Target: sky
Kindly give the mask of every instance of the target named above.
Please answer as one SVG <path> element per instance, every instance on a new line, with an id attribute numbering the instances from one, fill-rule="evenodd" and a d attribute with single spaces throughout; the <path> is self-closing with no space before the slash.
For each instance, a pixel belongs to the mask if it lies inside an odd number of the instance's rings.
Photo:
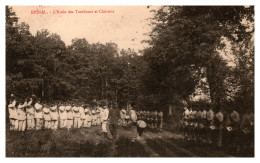
<path id="1" fill-rule="evenodd" d="M 152 9 L 157 9 L 159 6 L 154 6 L 147 8 L 147 6 L 11 6 L 19 18 L 19 23 L 26 22 L 30 27 L 30 31 L 34 36 L 38 30 L 47 29 L 52 33 L 55 33 L 61 36 L 66 45 L 70 45 L 73 38 L 85 38 L 90 43 L 94 43 L 101 42 L 99 43 L 113 42 L 117 44 L 119 49 L 126 49 L 130 48 L 136 51 L 141 50 L 148 45 L 140 42 L 150 38 L 145 34 L 151 31 L 151 26 L 149 26 L 150 21 L 149 18 L 153 17 Z M 44 11 L 48 14 L 32 14 L 31 12 L 37 10 Z M 66 13 L 55 14 L 57 10 L 62 11 L 66 11 Z M 76 10 L 81 11 L 90 12 L 94 13 L 77 13 Z M 111 12 L 109 13 L 102 13 L 102 10 Z M 69 10 L 75 13 L 68 13 Z"/>

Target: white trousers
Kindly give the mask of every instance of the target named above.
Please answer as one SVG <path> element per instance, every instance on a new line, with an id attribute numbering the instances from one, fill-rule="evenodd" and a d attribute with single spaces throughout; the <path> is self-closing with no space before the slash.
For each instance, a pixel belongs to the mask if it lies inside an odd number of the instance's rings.
<path id="1" fill-rule="evenodd" d="M 46 129 L 50 129 L 51 127 L 51 121 L 49 120 L 45 120 L 44 123 L 44 128 Z"/>
<path id="2" fill-rule="evenodd" d="M 74 128 L 80 128 L 81 126 L 81 119 L 79 118 L 74 118 Z"/>
<path id="3" fill-rule="evenodd" d="M 26 125 L 26 120 L 19 120 L 18 125 L 18 130 L 21 131 L 25 131 Z"/>
<path id="4" fill-rule="evenodd" d="M 27 130 L 33 130 L 35 126 L 35 122 L 34 119 L 27 119 Z"/>
<path id="5" fill-rule="evenodd" d="M 60 119 L 60 128 L 66 128 L 67 124 L 67 119 Z"/>

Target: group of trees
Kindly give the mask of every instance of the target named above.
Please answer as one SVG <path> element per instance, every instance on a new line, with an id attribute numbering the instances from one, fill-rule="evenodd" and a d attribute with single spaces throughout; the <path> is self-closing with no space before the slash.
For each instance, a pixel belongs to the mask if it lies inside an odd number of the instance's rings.
<path id="1" fill-rule="evenodd" d="M 167 110 L 169 106 L 178 105 L 181 100 L 189 101 L 202 77 L 206 78 L 206 87 L 200 84 L 203 89 L 208 89 L 209 94 L 212 104 L 216 106 L 222 105 L 241 107 L 241 112 L 245 108 L 254 108 L 254 7 L 237 6 L 233 7 L 217 6 L 212 7 L 204 6 L 166 6 L 156 10 L 152 22 L 153 29 L 149 34 L 151 39 L 146 41 L 150 46 L 143 50 L 141 56 L 132 50 L 119 50 L 115 43 L 108 43 L 104 44 L 98 43 L 91 44 L 84 38 L 74 38 L 70 46 L 66 46 L 58 34 L 52 34 L 47 30 L 40 30 L 34 36 L 30 33 L 28 23 L 18 23 L 18 19 L 11 7 L 6 6 L 6 93 L 8 97 L 12 92 L 19 97 L 25 97 L 34 94 L 46 101 L 54 101 L 58 100 L 65 101 L 83 101 L 89 103 L 94 99 L 99 100 L 107 99 L 120 107 L 124 106 L 129 102 L 134 102 L 137 108 L 144 109 L 162 109 Z M 230 62 L 221 55 L 226 53 L 232 57 L 233 66 L 228 66 Z M 225 51 L 229 44 L 230 50 Z M 207 71 L 201 73 L 203 69 Z"/>

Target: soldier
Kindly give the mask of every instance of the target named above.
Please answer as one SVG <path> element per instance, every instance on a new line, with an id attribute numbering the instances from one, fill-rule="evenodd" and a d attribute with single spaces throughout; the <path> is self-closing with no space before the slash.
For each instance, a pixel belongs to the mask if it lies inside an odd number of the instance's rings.
<path id="1" fill-rule="evenodd" d="M 27 126 L 27 130 L 33 130 L 35 126 L 34 115 L 35 117 L 35 107 L 34 109 L 35 100 L 34 102 L 32 98 L 31 97 L 28 103 L 27 102 L 26 112 Z"/>
<path id="2" fill-rule="evenodd" d="M 96 126 L 97 124 L 97 119 L 96 112 L 94 108 L 93 107 L 91 112 L 92 114 L 92 126 Z"/>
<path id="3" fill-rule="evenodd" d="M 67 111 L 65 110 L 65 106 L 62 102 L 60 106 L 59 107 L 60 124 L 60 128 L 63 128 L 61 129 L 66 128 L 67 124 L 66 125 L 67 119 Z"/>
<path id="4" fill-rule="evenodd" d="M 202 112 L 200 108 L 199 107 L 195 108 L 197 109 L 197 112 L 195 117 L 196 121 L 194 125 L 195 129 L 195 139 L 198 141 L 200 141 L 200 130 L 201 132 L 200 128 L 201 129 L 199 125 L 201 122 L 201 114 Z"/>
<path id="5" fill-rule="evenodd" d="M 242 118 L 240 126 L 240 133 L 239 146 L 244 150 L 254 149 L 254 116 L 253 109 L 247 109 L 246 112 Z"/>
<path id="6" fill-rule="evenodd" d="M 74 105 L 72 109 L 73 111 L 73 117 L 74 123 L 73 121 L 74 124 L 74 128 L 80 128 L 81 123 L 80 120 L 81 122 L 80 116 L 79 107 L 78 106 Z"/>
<path id="7" fill-rule="evenodd" d="M 27 106 L 27 102 L 25 100 L 24 104 L 23 101 L 19 101 L 21 102 L 19 103 L 17 111 L 18 115 L 18 121 L 19 119 L 18 124 L 18 130 L 21 131 L 25 131 L 26 125 L 26 113 L 25 109 L 26 109 L 25 107 Z"/>
<path id="8" fill-rule="evenodd" d="M 223 126 L 224 116 L 222 112 L 222 110 L 218 105 L 217 107 L 218 111 L 215 116 L 215 120 L 214 121 L 216 126 L 217 132 L 217 145 L 218 147 L 222 147 L 222 138 Z"/>
<path id="9" fill-rule="evenodd" d="M 143 132 L 146 127 L 146 123 L 142 120 L 138 120 L 137 123 L 137 133 L 138 131 L 137 139 L 140 139 L 141 135 L 142 137 Z"/>
<path id="10" fill-rule="evenodd" d="M 85 110 L 85 116 L 84 127 L 88 128 L 91 127 L 91 122 L 92 120 L 90 115 L 90 111 L 89 107 L 86 107 Z"/>
<path id="11" fill-rule="evenodd" d="M 17 109 L 16 107 L 17 103 L 14 95 L 12 93 L 11 96 L 10 102 L 8 106 L 9 115 L 10 123 L 10 130 L 16 130 L 14 131 L 18 130 L 18 120 Z"/>
<path id="12" fill-rule="evenodd" d="M 50 111 L 51 121 L 51 129 L 55 131 L 57 131 L 58 127 L 58 123 L 59 115 L 57 108 L 57 104 L 54 104 L 54 105 L 50 107 Z"/>
<path id="13" fill-rule="evenodd" d="M 214 128 L 213 124 L 214 120 L 214 113 L 212 107 L 210 107 L 206 114 L 206 120 L 207 134 L 207 140 L 209 144 L 212 144 L 212 140 L 211 137 L 212 131 Z"/>
<path id="14" fill-rule="evenodd" d="M 107 123 L 109 111 L 107 106 L 104 106 L 104 109 L 102 109 L 101 114 L 102 129 L 101 133 L 102 132 L 103 137 L 107 136 Z"/>
<path id="15" fill-rule="evenodd" d="M 109 124 L 109 128 L 112 135 L 112 139 L 115 139 L 117 136 L 118 120 L 120 119 L 120 113 L 119 111 L 115 106 L 114 109 L 111 103 L 110 108 L 110 109 L 108 117 L 110 123 Z"/>
<path id="16" fill-rule="evenodd" d="M 51 129 L 51 119 L 50 110 L 49 105 L 48 107 L 45 103 L 43 110 L 44 125 L 44 128 L 47 129 Z"/>
<path id="17" fill-rule="evenodd" d="M 206 140 L 207 126 L 207 118 L 206 120 L 207 117 L 206 116 L 207 112 L 205 108 L 205 107 L 204 105 L 201 113 L 201 121 L 200 125 L 201 137 L 202 142 L 204 142 L 205 144 Z"/>
<path id="18" fill-rule="evenodd" d="M 156 109 L 154 112 L 154 119 L 153 117 L 154 121 L 154 127 L 157 128 L 158 126 L 158 113 Z"/>
<path id="19" fill-rule="evenodd" d="M 43 110 L 43 105 L 40 104 L 40 100 L 37 100 L 37 101 L 34 106 L 35 108 L 35 114 L 36 130 L 39 130 L 43 128 L 43 113 L 42 108 Z"/>
<path id="20" fill-rule="evenodd" d="M 238 149 L 238 135 L 239 131 L 240 117 L 239 113 L 237 112 L 235 108 L 233 108 L 231 113 L 230 114 L 230 118 L 231 122 L 230 126 L 232 127 L 232 131 L 234 131 L 230 133 L 232 134 L 231 136 L 233 139 L 232 146 L 234 149 L 235 147 L 237 151 Z"/>
<path id="21" fill-rule="evenodd" d="M 161 110 L 158 114 L 159 120 L 159 128 L 162 129 L 163 127 L 163 112 Z"/>
<path id="22" fill-rule="evenodd" d="M 149 120 L 150 122 L 149 123 L 151 128 L 154 128 L 154 115 L 153 111 L 150 111 Z"/>
<path id="23" fill-rule="evenodd" d="M 80 125 L 79 123 L 80 127 L 84 127 L 83 126 L 85 119 L 85 114 L 84 109 L 85 111 L 84 106 L 82 103 L 79 107 L 80 119 Z"/>
<path id="24" fill-rule="evenodd" d="M 137 116 L 135 111 L 133 107 L 131 107 L 129 113 L 130 119 L 132 122 L 131 126 L 132 136 L 131 141 L 134 142 L 135 142 L 135 141 L 137 137 Z"/>
<path id="25" fill-rule="evenodd" d="M 72 128 L 73 124 L 73 117 L 72 106 L 69 104 L 66 105 L 68 106 L 65 106 L 67 117 L 67 121 L 66 119 L 67 123 L 67 127 L 66 125 L 68 131 L 69 130 Z"/>
<path id="26" fill-rule="evenodd" d="M 100 110 L 98 106 L 96 110 L 96 115 L 97 119 L 96 123 L 98 126 L 102 124 L 101 123 Z"/>

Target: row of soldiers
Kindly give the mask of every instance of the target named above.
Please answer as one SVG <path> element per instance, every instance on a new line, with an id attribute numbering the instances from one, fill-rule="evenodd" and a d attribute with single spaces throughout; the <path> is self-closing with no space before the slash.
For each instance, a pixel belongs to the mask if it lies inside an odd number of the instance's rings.
<path id="1" fill-rule="evenodd" d="M 214 113 L 212 106 L 208 109 L 200 108 L 184 107 L 184 111 L 181 118 L 180 123 L 180 129 L 184 135 L 188 140 L 212 144 L 214 139 L 214 141 L 218 147 L 226 146 L 227 147 L 231 147 L 239 151 L 242 148 L 251 148 L 254 144 L 254 115 L 253 111 L 248 110 L 241 118 L 239 113 L 235 109 L 231 109 L 227 112 L 223 112 L 219 106 Z"/>
<path id="2" fill-rule="evenodd" d="M 64 128 L 70 130 L 72 127 L 77 128 L 82 128 L 80 127 L 88 128 L 92 126 L 101 125 L 101 123 L 108 119 L 108 107 L 104 106 L 103 108 L 98 106 L 96 107 L 92 107 L 89 105 L 69 103 L 59 103 L 47 104 L 45 103 L 41 104 L 40 101 L 33 97 L 28 100 L 22 101 L 24 100 L 16 101 L 14 95 L 12 95 L 8 107 L 10 122 L 10 130 L 24 131 L 27 130 L 53 129 L 55 132 L 59 128 Z"/>
<path id="3" fill-rule="evenodd" d="M 146 122 L 147 127 L 152 128 L 162 128 L 163 124 L 163 112 L 161 111 L 146 111 L 140 110 L 142 111 L 136 111 L 137 119 Z M 122 110 L 120 112 L 121 122 L 120 120 L 119 125 L 124 126 L 126 126 L 129 120 L 129 116 L 127 110 L 124 109 L 126 108 L 122 108 Z"/>

